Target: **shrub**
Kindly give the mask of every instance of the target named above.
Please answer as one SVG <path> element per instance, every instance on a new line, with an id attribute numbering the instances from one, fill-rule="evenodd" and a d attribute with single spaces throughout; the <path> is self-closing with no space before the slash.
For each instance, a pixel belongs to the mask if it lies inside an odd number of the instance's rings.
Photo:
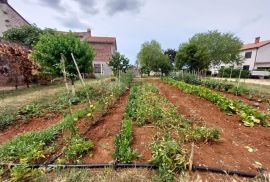
<path id="1" fill-rule="evenodd" d="M 221 77 L 223 76 L 225 78 L 230 78 L 230 74 L 231 76 L 231 78 L 239 78 L 240 70 L 241 69 L 232 69 L 231 71 L 231 68 L 221 68 L 219 71 L 218 76 Z M 241 73 L 241 78 L 249 78 L 250 76 L 250 71 L 248 70 L 242 70 Z M 231 73 L 232 71 L 232 75 Z"/>

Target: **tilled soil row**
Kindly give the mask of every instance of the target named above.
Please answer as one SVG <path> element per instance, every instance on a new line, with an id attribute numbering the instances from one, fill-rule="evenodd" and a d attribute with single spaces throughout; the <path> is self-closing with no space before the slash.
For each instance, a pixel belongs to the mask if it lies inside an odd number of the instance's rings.
<path id="1" fill-rule="evenodd" d="M 125 109 L 128 99 L 129 92 L 127 92 L 121 96 L 116 102 L 112 108 L 103 116 L 101 118 L 97 123 L 93 125 L 91 129 L 85 135 L 86 138 L 91 140 L 94 144 L 94 147 L 92 151 L 93 155 L 88 156 L 90 155 L 85 156 L 82 160 L 84 163 L 103 163 L 110 162 L 113 160 L 112 155 L 114 151 L 114 140 L 120 129 L 122 120 L 124 115 Z"/>
<path id="2" fill-rule="evenodd" d="M 231 169 L 256 172 L 259 164 L 262 164 L 263 167 L 269 170 L 270 168 L 270 132 L 269 128 L 265 128 L 260 126 L 256 126 L 252 128 L 246 127 L 241 123 L 240 118 L 236 115 L 230 116 L 219 110 L 217 106 L 212 103 L 197 96 L 186 94 L 174 86 L 163 83 L 159 80 L 152 80 L 151 82 L 155 84 L 159 89 L 162 95 L 166 96 L 178 109 L 179 112 L 186 117 L 195 120 L 203 121 L 207 126 L 220 128 L 221 132 L 221 137 L 220 141 L 216 142 L 200 143 L 195 145 L 194 164 Z"/>

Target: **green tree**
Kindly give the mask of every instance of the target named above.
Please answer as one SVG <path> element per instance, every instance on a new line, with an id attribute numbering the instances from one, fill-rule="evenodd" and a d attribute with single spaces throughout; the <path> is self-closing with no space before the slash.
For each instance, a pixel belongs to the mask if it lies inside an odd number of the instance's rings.
<path id="1" fill-rule="evenodd" d="M 184 43 L 179 46 L 179 49 L 176 55 L 175 61 L 176 63 L 176 67 L 179 69 L 197 70 L 201 70 L 206 69 L 208 68 L 210 64 L 209 60 L 207 47 L 205 47 L 199 46 L 193 43 Z"/>
<path id="2" fill-rule="evenodd" d="M 163 54 L 163 49 L 162 51 L 161 46 L 157 41 L 153 40 L 152 41 L 143 43 L 141 47 L 141 49 L 137 56 L 137 60 L 139 64 L 141 69 L 142 69 L 149 74 L 150 74 L 150 71 L 156 71 L 154 72 L 161 71 L 161 65 L 165 65 L 161 62 L 168 57 Z"/>
<path id="3" fill-rule="evenodd" d="M 172 64 L 173 64 L 175 60 L 176 52 L 174 49 L 167 49 L 164 53 L 166 56 L 167 54 L 171 63 Z"/>
<path id="4" fill-rule="evenodd" d="M 163 76 L 163 74 L 168 75 L 171 70 L 172 72 L 173 67 L 170 61 L 171 61 L 169 57 L 166 55 L 165 54 L 161 60 L 160 59 L 159 67 L 162 74 Z"/>
<path id="5" fill-rule="evenodd" d="M 200 33 L 196 34 L 190 39 L 190 43 L 194 44 L 200 47 L 207 47 L 210 63 L 213 65 L 220 65 L 221 63 L 228 64 L 234 63 L 239 64 L 242 60 L 240 54 L 240 50 L 242 46 L 242 43 L 240 39 L 233 34 L 231 33 L 221 33 L 216 30 L 214 31 L 209 31 L 206 33 Z"/>
<path id="6" fill-rule="evenodd" d="M 129 59 L 127 58 L 123 55 L 122 55 L 118 52 L 117 52 L 113 54 L 111 59 L 108 65 L 111 67 L 115 76 L 119 76 L 119 73 L 122 72 L 126 73 L 127 69 L 128 71 L 129 65 Z"/>
<path id="7" fill-rule="evenodd" d="M 35 45 L 39 40 L 40 35 L 48 33 L 54 34 L 55 32 L 55 30 L 51 29 L 46 29 L 42 30 L 35 25 L 22 25 L 24 26 L 12 28 L 4 32 L 3 33 L 3 37 L 5 40 L 9 40 L 19 42 L 23 44 L 31 47 Z"/>
<path id="8" fill-rule="evenodd" d="M 49 74 L 55 76 L 62 76 L 61 68 L 60 64 L 61 54 L 63 54 L 65 58 L 65 63 L 66 71 L 68 76 L 71 80 L 74 85 L 74 80 L 77 74 L 77 71 L 74 63 L 72 59 L 71 53 L 73 53 L 79 68 L 82 73 L 89 73 L 93 71 L 92 65 L 92 61 L 94 57 L 94 53 L 92 48 L 90 46 L 86 41 L 80 41 L 79 37 L 72 33 L 65 34 L 59 33 L 52 34 L 48 33 L 41 35 L 39 40 L 35 46 L 31 55 L 33 59 L 38 61 L 42 67 L 43 73 Z"/>

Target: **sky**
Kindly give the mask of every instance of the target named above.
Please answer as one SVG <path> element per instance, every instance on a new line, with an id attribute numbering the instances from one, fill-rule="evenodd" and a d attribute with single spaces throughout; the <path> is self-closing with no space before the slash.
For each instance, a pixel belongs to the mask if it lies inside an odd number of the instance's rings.
<path id="1" fill-rule="evenodd" d="M 245 43 L 250 43 L 254 42 L 255 37 L 260 36 L 262 40 L 270 40 L 270 23 L 269 19 L 270 15 L 270 0 L 169 0 L 9 0 L 9 2 L 25 19 L 31 23 L 35 23 L 38 27 L 45 28 L 55 28 L 62 31 L 85 31 L 89 28 L 91 28 L 93 36 L 116 36 L 118 51 L 130 59 L 131 63 L 135 63 L 137 54 L 139 51 L 142 43 L 155 39 L 159 42 L 164 50 L 172 48 L 177 50 L 180 44 L 189 40 L 194 34 L 211 30 L 217 30 L 221 32 L 229 32 L 233 33 L 237 36 Z"/>

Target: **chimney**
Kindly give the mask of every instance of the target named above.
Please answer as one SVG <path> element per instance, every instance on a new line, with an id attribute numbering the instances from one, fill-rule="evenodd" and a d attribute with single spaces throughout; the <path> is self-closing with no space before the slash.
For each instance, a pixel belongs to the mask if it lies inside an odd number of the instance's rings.
<path id="1" fill-rule="evenodd" d="M 8 1 L 9 0 L 0 0 L 0 3 L 6 3 L 7 5 Z"/>
<path id="2" fill-rule="evenodd" d="M 91 29 L 89 28 L 87 28 L 87 32 L 91 38 Z"/>
<path id="3" fill-rule="evenodd" d="M 260 37 L 256 37 L 255 40 L 255 44 L 259 43 L 260 41 Z"/>

